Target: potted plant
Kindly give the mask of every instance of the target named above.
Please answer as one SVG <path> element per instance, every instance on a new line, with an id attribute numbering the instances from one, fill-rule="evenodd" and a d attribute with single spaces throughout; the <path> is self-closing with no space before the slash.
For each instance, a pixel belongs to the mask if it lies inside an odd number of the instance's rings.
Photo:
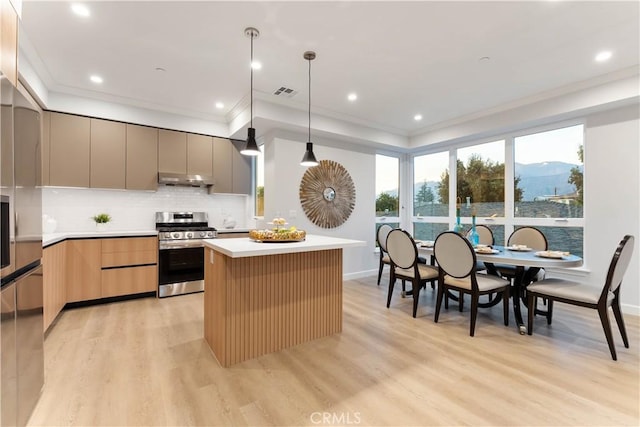
<path id="1" fill-rule="evenodd" d="M 108 214 L 104 213 L 100 213 L 96 215 L 92 217 L 92 218 L 96 224 L 96 229 L 99 231 L 103 231 L 106 229 L 107 223 L 111 221 L 111 216 Z"/>

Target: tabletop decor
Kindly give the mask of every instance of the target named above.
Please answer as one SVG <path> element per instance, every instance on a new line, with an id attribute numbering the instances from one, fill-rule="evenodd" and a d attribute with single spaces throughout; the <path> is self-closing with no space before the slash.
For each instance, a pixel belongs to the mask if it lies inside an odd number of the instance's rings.
<path id="1" fill-rule="evenodd" d="M 274 226 L 273 228 L 260 230 L 249 230 L 249 238 L 254 241 L 265 243 L 278 243 L 297 242 L 304 241 L 306 237 L 306 232 L 303 230 L 298 230 L 295 226 L 285 227 L 288 224 L 284 218 L 276 217 L 269 224 Z"/>
<path id="2" fill-rule="evenodd" d="M 112 219 L 110 215 L 105 213 L 100 213 L 98 214 L 93 216 L 92 219 L 96 224 L 96 228 L 98 231 L 102 231 L 106 229 L 108 224 L 111 220 Z"/>
<path id="3" fill-rule="evenodd" d="M 346 169 L 340 164 L 331 160 L 321 160 L 318 166 L 309 168 L 305 173 L 301 181 L 299 192 L 300 202 L 307 218 L 315 224 L 323 228 L 334 228 L 339 226 L 347 220 L 354 209 L 356 192 L 352 179 Z"/>

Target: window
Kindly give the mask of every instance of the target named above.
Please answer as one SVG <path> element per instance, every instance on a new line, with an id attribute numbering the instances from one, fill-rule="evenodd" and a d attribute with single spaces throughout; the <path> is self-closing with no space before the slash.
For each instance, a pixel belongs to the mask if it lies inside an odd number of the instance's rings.
<path id="1" fill-rule="evenodd" d="M 475 211 L 477 217 L 504 217 L 505 209 L 505 141 L 502 140 L 463 148 L 457 150 L 457 165 L 456 196 L 461 209 L 461 216 L 470 218 Z"/>
<path id="2" fill-rule="evenodd" d="M 260 145 L 259 147 L 261 154 L 255 157 L 255 192 L 254 190 L 255 198 L 255 216 L 260 217 L 264 217 L 264 145 Z"/>
<path id="3" fill-rule="evenodd" d="M 449 151 L 413 157 L 413 230 L 414 238 L 421 240 L 435 240 L 436 236 L 449 228 L 449 196 L 448 191 Z"/>
<path id="4" fill-rule="evenodd" d="M 514 137 L 514 179 L 515 187 L 513 221 L 519 225 L 533 225 L 540 229 L 548 239 L 549 249 L 569 251 L 579 256 L 583 255 L 583 156 L 584 126 L 582 124 Z"/>
<path id="5" fill-rule="evenodd" d="M 399 162 L 399 158 L 383 155 L 376 155 L 375 179 L 376 187 L 376 228 L 375 233 L 377 233 L 377 229 L 381 224 L 385 223 L 395 228 L 399 227 Z"/>

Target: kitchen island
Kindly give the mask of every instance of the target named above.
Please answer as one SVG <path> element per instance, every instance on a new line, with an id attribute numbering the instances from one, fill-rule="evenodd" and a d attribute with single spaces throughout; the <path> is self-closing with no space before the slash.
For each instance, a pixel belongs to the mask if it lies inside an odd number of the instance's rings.
<path id="1" fill-rule="evenodd" d="M 307 234 L 305 241 L 284 243 L 258 243 L 247 238 L 229 239 L 209 239 L 204 241 L 205 249 L 204 336 L 220 364 L 225 367 L 265 354 L 340 332 L 342 328 L 342 248 L 366 245 L 364 241 L 352 240 Z"/>

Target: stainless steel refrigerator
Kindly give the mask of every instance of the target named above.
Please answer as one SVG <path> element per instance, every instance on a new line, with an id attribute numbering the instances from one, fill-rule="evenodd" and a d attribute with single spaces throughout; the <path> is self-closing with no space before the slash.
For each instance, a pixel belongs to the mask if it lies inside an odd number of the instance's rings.
<path id="1" fill-rule="evenodd" d="M 21 427 L 26 424 L 39 398 L 44 382 L 43 321 L 42 232 L 41 163 L 41 136 L 40 113 L 13 85 L 7 78 L 0 73 L 0 205 L 1 209 L 0 250 L 0 418 L 0 426 L 16 425 Z"/>

